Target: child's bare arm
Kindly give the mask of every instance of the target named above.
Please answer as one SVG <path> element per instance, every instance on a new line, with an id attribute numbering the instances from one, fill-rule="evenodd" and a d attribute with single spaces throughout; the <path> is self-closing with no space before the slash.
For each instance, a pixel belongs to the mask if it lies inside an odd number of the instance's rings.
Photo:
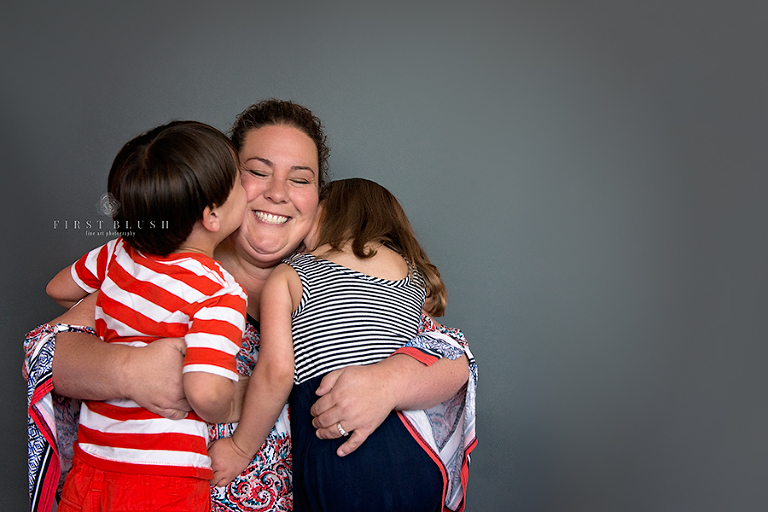
<path id="1" fill-rule="evenodd" d="M 89 294 L 76 283 L 71 274 L 71 267 L 69 266 L 60 271 L 48 284 L 45 292 L 59 304 L 67 308 L 70 308 L 87 295 Z"/>
<path id="2" fill-rule="evenodd" d="M 294 309 L 290 278 L 295 277 L 294 290 L 297 284 L 299 302 L 301 291 L 301 284 L 298 277 L 290 267 L 281 267 L 273 272 L 265 285 L 261 299 L 260 323 L 261 333 L 259 356 L 248 384 L 239 424 L 233 437 L 222 439 L 214 443 L 209 449 L 215 476 L 212 485 L 225 485 L 243 470 L 262 446 L 280 414 L 292 389 L 294 373 L 293 346 L 291 331 L 291 313 Z"/>
<path id="3" fill-rule="evenodd" d="M 236 364 L 236 356 L 241 346 L 246 318 L 246 295 L 240 286 L 233 282 L 225 288 L 195 303 L 192 310 L 188 314 L 190 320 L 187 331 L 184 337 L 186 348 L 182 380 L 183 387 L 187 400 L 195 413 L 209 423 L 219 423 L 230 422 L 237 414 L 238 407 L 236 403 L 238 375 Z"/>
<path id="4" fill-rule="evenodd" d="M 294 371 L 293 348 L 291 325 L 292 300 L 287 279 L 280 274 L 266 283 L 262 298 L 260 318 L 261 335 L 259 355 L 247 389 L 239 427 L 240 434 L 235 433 L 234 438 L 237 445 L 252 456 L 258 451 L 278 418 L 293 386 Z"/>
<path id="5" fill-rule="evenodd" d="M 228 378 L 205 372 L 186 372 L 182 376 L 184 392 L 191 407 L 204 421 L 211 423 L 223 423 L 233 416 L 235 407 L 234 399 L 235 383 Z"/>

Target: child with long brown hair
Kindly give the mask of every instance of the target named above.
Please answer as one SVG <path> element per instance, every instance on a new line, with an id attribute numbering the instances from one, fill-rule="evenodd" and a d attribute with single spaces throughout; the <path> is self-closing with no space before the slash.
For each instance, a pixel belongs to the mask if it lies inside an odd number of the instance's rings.
<path id="1" fill-rule="evenodd" d="M 213 484 L 224 485 L 246 467 L 263 442 L 289 396 L 293 449 L 295 510 L 403 510 L 426 511 L 440 510 L 444 479 L 438 466 L 393 412 L 356 451 L 342 458 L 337 455 L 337 449 L 348 433 L 337 423 L 341 439 L 323 440 L 315 436 L 310 410 L 320 381 L 326 373 L 352 365 L 372 364 L 387 357 L 415 337 L 423 309 L 432 316 L 443 316 L 447 292 L 438 272 L 418 242 L 402 207 L 390 192 L 372 181 L 358 178 L 331 182 L 322 189 L 317 225 L 304 242 L 310 252 L 298 254 L 275 269 L 265 285 L 261 305 L 261 349 L 246 395 L 241 421 L 233 437 L 217 441 L 209 448 L 215 474 Z"/>

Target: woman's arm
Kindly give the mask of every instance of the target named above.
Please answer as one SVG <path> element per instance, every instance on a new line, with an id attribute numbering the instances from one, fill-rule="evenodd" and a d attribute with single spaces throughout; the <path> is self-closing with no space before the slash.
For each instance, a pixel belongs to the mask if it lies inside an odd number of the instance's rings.
<path id="1" fill-rule="evenodd" d="M 95 400 L 121 399 L 126 398 L 151 411 L 171 419 L 183 419 L 190 408 L 183 394 L 181 371 L 185 346 L 182 338 L 160 339 L 142 348 L 105 343 L 95 336 L 82 333 L 63 332 L 57 335 L 53 367 L 54 388 L 58 394 L 75 398 Z"/>
<path id="2" fill-rule="evenodd" d="M 172 419 L 182 419 L 190 409 L 183 394 L 181 372 L 185 347 L 183 339 L 177 338 L 158 340 L 143 348 L 139 348 L 105 343 L 96 336 L 83 333 L 63 332 L 57 334 L 55 354 L 53 360 L 53 380 L 56 394 L 83 399 L 100 400 L 128 398 L 151 411 Z M 96 294 L 92 294 L 77 305 L 50 323 L 93 326 Z"/>
<path id="3" fill-rule="evenodd" d="M 321 396 L 311 409 L 318 437 L 325 439 L 339 438 L 339 433 L 336 425 L 340 422 L 345 430 L 351 431 L 350 437 L 337 451 L 341 457 L 357 449 L 365 440 L 386 418 L 392 410 L 425 409 L 436 405 L 454 396 L 467 382 L 469 375 L 468 359 L 465 355 L 453 360 L 442 358 L 428 366 L 407 355 L 396 354 L 378 363 L 367 366 L 351 366 L 331 373 L 324 378 L 316 393 Z"/>

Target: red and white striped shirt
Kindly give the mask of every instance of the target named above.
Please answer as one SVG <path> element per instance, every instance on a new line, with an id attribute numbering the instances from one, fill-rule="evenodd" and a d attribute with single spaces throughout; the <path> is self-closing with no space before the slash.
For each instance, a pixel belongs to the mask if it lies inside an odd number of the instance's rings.
<path id="1" fill-rule="evenodd" d="M 172 254 L 166 257 L 145 256 L 118 238 L 88 253 L 72 265 L 71 273 L 78 285 L 88 292 L 100 290 L 96 308 L 96 331 L 105 342 L 144 346 L 159 338 L 183 337 L 187 345 L 183 372 L 202 371 L 238 381 L 234 356 L 239 350 L 245 325 L 246 294 L 232 276 L 210 257 L 196 253 Z M 129 400 L 111 400 L 105 402 L 85 401 L 81 410 L 77 448 L 80 455 L 91 464 L 106 470 L 194 477 L 209 479 L 213 477 L 207 452 L 207 426 L 193 411 L 184 420 L 170 420 L 150 412 Z"/>

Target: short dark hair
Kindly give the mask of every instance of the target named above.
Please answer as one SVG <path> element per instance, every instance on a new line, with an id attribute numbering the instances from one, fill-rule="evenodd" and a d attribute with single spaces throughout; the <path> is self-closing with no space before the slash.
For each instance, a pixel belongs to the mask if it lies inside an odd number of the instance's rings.
<path id="1" fill-rule="evenodd" d="M 238 115 L 230 132 L 231 139 L 237 151 L 241 150 L 246 136 L 250 131 L 267 126 L 284 125 L 293 127 L 305 133 L 314 143 L 317 149 L 318 162 L 319 166 L 318 186 L 322 187 L 328 179 L 328 162 L 330 151 L 325 132 L 320 119 L 307 108 L 295 102 L 271 98 L 252 105 Z"/>
<path id="2" fill-rule="evenodd" d="M 205 208 L 219 206 L 226 201 L 239 175 L 236 152 L 230 140 L 218 130 L 206 124 L 194 121 L 174 121 L 148 131 L 125 144 L 114 159 L 108 178 L 108 191 L 118 203 L 113 216 L 117 230 L 130 229 L 132 234 L 123 238 L 131 247 L 146 254 L 165 256 L 176 250 L 189 236 L 195 223 L 201 219 Z M 143 228 L 137 229 L 138 222 L 144 222 Z"/>

